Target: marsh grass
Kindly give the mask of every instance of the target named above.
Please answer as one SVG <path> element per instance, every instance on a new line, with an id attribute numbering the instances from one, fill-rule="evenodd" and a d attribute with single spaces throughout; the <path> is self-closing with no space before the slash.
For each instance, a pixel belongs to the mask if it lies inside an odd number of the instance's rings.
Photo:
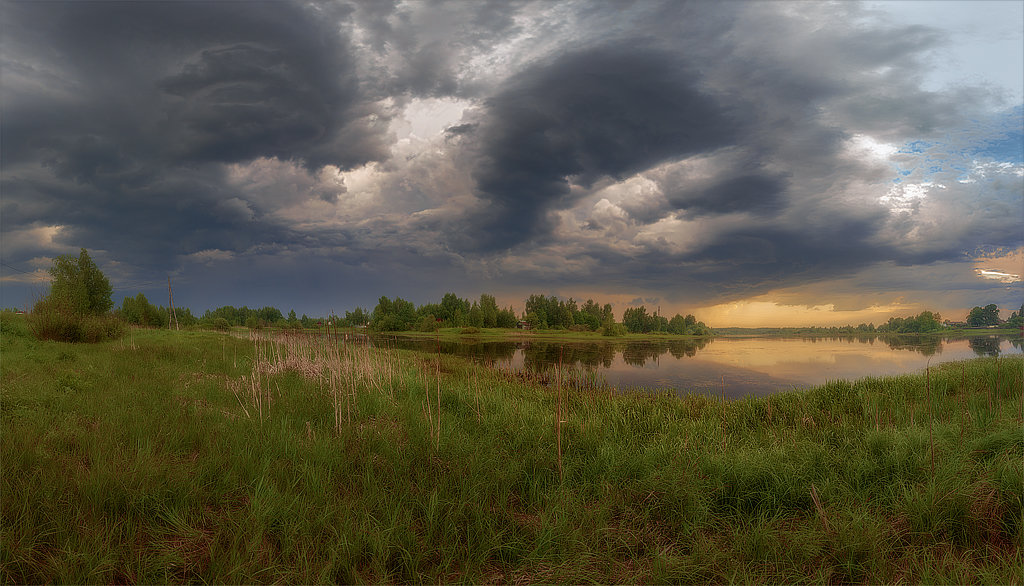
<path id="1" fill-rule="evenodd" d="M 919 375 L 832 382 L 807 391 L 723 403 L 718 397 L 611 393 L 596 385 L 574 392 L 569 374 L 554 389 L 452 357 L 367 347 L 336 336 L 281 336 L 247 339 L 212 333 L 138 330 L 132 341 L 85 346 L 36 341 L 0 315 L 2 505 L 0 531 L 0 580 L 7 582 L 141 583 L 580 582 L 854 582 L 1021 583 L 1023 433 L 1019 419 L 1024 362 L 1019 357 L 940 364 Z"/>

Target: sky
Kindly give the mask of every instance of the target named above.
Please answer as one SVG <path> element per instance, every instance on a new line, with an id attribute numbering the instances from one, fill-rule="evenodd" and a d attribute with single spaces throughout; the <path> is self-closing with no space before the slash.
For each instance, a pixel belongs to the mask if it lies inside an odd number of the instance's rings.
<path id="1" fill-rule="evenodd" d="M 273 306 L 315 316 L 375 305 L 381 295 L 428 304 L 450 291 L 469 299 L 488 292 L 519 311 L 531 293 L 612 303 L 617 314 L 640 303 L 665 315 L 692 313 L 713 327 L 858 324 L 931 310 L 957 321 L 973 306 L 995 303 L 1008 312 L 1024 303 L 1024 2 L 710 2 L 390 1 L 351 2 L 3 2 L 0 6 L 0 306 L 26 308 L 47 292 L 47 270 L 55 256 L 85 248 L 112 282 L 115 300 L 142 292 L 154 303 L 167 305 L 167 279 L 172 281 L 175 303 L 198 313 L 224 305 Z"/>

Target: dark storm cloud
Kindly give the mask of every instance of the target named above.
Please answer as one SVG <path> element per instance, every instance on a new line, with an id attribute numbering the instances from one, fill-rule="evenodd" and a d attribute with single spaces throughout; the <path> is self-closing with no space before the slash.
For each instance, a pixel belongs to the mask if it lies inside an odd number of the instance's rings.
<path id="1" fill-rule="evenodd" d="M 932 29 L 881 24 L 858 3 L 698 2 L 392 2 L 369 0 L 350 3 L 233 2 L 10 2 L 2 5 L 3 200 L 4 262 L 25 262 L 85 246 L 121 266 L 160 275 L 191 263 L 206 278 L 270 287 L 358 287 L 361 294 L 408 295 L 409 284 L 425 292 L 441 274 L 448 282 L 559 288 L 568 284 L 670 298 L 734 297 L 817 281 L 880 263 L 901 265 L 954 259 L 983 243 L 1020 247 L 1020 176 L 1001 168 L 939 172 L 927 197 L 899 192 L 883 205 L 894 160 L 855 150 L 860 136 L 899 146 L 911 140 L 942 142 L 993 97 L 976 87 L 937 92 L 920 89 L 927 51 L 950 39 Z M 446 117 L 437 128 L 421 119 L 427 112 Z M 958 183 L 961 173 L 970 173 L 976 183 Z M 243 276 L 264 267 L 269 277 Z M 925 181 L 919 171 L 905 181 Z"/>
<path id="2" fill-rule="evenodd" d="M 784 198 L 786 185 L 785 181 L 778 177 L 751 174 L 726 179 L 712 186 L 701 189 L 681 189 L 673 193 L 666 194 L 668 202 L 677 209 L 687 211 L 694 215 L 721 214 L 736 212 L 746 212 L 761 215 L 771 214 L 780 210 L 785 204 Z"/>
<path id="3" fill-rule="evenodd" d="M 21 43 L 46 41 L 47 51 L 12 55 L 65 78 L 70 96 L 53 98 L 50 92 L 32 95 L 32 87 L 13 87 L 17 111 L 5 133 L 5 152 L 21 156 L 42 150 L 61 154 L 89 136 L 109 146 L 107 160 L 119 168 L 132 157 L 160 159 L 161 163 L 181 161 L 232 162 L 263 156 L 300 159 L 313 165 L 333 163 L 346 167 L 382 156 L 383 144 L 361 120 L 360 99 L 351 50 L 328 18 L 312 9 L 285 2 L 254 3 L 243 10 L 233 3 L 46 3 L 21 3 L 9 12 L 15 52 Z"/>
<path id="4" fill-rule="evenodd" d="M 294 202 L 283 195 L 258 202 L 231 183 L 225 163 L 246 163 L 259 158 L 291 159 L 313 170 L 329 163 L 345 169 L 388 156 L 381 114 L 362 96 L 352 48 L 337 26 L 348 10 L 338 5 L 313 6 L 287 2 L 109 3 L 49 2 L 5 4 L 3 182 L 5 228 L 31 222 L 65 226 L 60 242 L 118 251 L 123 261 L 170 269 L 174 257 L 206 249 L 243 250 L 266 241 L 302 240 L 295 231 L 268 219 L 263 211 Z M 331 198 L 330 194 L 310 193 L 309 197 Z"/>
<path id="5" fill-rule="evenodd" d="M 512 78 L 486 105 L 487 120 L 478 131 L 482 155 L 474 174 L 479 196 L 490 204 L 483 217 L 472 220 L 480 228 L 471 235 L 482 249 L 507 249 L 550 229 L 547 211 L 571 204 L 570 181 L 588 188 L 600 177 L 620 179 L 664 161 L 726 146 L 736 139 L 736 118 L 701 90 L 689 68 L 674 55 L 632 43 L 600 46 L 571 53 L 534 67 Z"/>

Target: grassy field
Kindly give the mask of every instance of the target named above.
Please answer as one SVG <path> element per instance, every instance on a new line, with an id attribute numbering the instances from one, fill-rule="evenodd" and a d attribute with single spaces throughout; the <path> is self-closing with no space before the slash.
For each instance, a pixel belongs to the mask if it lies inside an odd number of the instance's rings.
<path id="1" fill-rule="evenodd" d="M 531 582 L 1022 583 L 1022 505 L 1024 446 L 1021 358 L 983 359 L 935 366 L 926 374 L 833 383 L 804 392 L 729 402 L 706 396 L 619 395 L 587 387 L 585 376 L 565 374 L 554 388 L 534 386 L 455 358 L 376 349 L 300 336 L 271 340 L 204 332 L 136 331 L 119 341 L 84 346 L 34 341 L 15 316 L 0 317 L 0 498 L 0 580 L 6 583 Z"/>

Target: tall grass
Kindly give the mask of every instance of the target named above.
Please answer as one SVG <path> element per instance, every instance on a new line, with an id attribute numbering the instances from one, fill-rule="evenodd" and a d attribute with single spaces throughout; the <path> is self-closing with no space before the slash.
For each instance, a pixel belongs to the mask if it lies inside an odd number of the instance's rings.
<path id="1" fill-rule="evenodd" d="M 57 299 L 45 298 L 36 303 L 32 311 L 27 317 L 28 328 L 37 339 L 62 342 L 79 343 L 93 343 L 118 339 L 127 331 L 127 327 L 122 321 L 111 315 L 90 315 L 77 312 L 69 304 Z"/>
<path id="2" fill-rule="evenodd" d="M 920 375 L 831 382 L 811 390 L 724 403 L 713 397 L 573 390 L 571 375 L 551 389 L 451 357 L 369 347 L 336 337 L 282 336 L 242 339 L 209 332 L 137 331 L 133 346 L 117 342 L 86 346 L 34 341 L 0 318 L 0 425 L 1 491 L 0 580 L 7 582 L 304 582 L 950 582 L 1021 583 L 1023 433 L 1019 420 L 1024 361 L 984 359 L 937 366 Z"/>

